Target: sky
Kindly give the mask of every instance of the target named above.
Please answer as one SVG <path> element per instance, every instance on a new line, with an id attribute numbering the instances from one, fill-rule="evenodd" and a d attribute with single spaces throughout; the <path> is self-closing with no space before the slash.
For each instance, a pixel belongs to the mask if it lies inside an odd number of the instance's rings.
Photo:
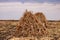
<path id="1" fill-rule="evenodd" d="M 48 20 L 60 20 L 60 0 L 0 0 L 0 20 L 19 20 L 21 18 L 27 8 L 28 11 L 32 11 L 34 13 L 39 12 L 43 12 L 47 19 Z"/>

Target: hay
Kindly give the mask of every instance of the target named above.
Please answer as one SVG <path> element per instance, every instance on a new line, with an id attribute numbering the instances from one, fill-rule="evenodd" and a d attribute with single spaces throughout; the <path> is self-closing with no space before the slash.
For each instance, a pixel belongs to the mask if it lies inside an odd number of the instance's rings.
<path id="1" fill-rule="evenodd" d="M 37 36 L 36 37 L 42 36 L 47 34 L 46 28 L 43 26 L 42 22 L 38 20 L 36 16 L 31 13 L 30 11 L 26 11 L 24 14 L 24 16 L 20 19 L 18 24 L 16 28 L 17 28 L 16 31 L 15 35 L 19 37 L 23 36 L 21 37 L 35 36 L 33 37 Z"/>
<path id="2" fill-rule="evenodd" d="M 46 21 L 46 18 L 44 14 L 42 12 L 38 12 L 36 13 L 35 14 L 35 15 L 38 19 L 40 21 L 43 23 L 47 22 Z"/>
<path id="3" fill-rule="evenodd" d="M 34 14 L 37 18 L 40 22 L 41 21 L 44 26 L 47 27 L 47 20 L 45 16 L 42 12 L 38 12 Z"/>

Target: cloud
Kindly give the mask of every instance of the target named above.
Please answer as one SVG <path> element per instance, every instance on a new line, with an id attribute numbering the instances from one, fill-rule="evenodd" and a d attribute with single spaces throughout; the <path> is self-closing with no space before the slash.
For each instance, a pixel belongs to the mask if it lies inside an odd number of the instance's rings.
<path id="1" fill-rule="evenodd" d="M 38 12 L 43 12 L 48 20 L 60 20 L 60 4 L 56 4 L 48 3 L 35 3 L 31 4 L 33 3 L 27 3 L 29 2 L 24 3 L 24 4 L 20 2 L 8 2 L 10 3 L 6 2 L 8 3 L 0 3 L 0 19 L 18 19 L 22 16 L 26 9 L 31 10 L 29 11 L 33 11 L 33 13 Z"/>
<path id="2" fill-rule="evenodd" d="M 34 3 L 46 3 L 44 2 L 53 3 L 60 3 L 60 0 L 0 0 L 0 2 L 19 2 L 23 3 L 27 2 Z"/>

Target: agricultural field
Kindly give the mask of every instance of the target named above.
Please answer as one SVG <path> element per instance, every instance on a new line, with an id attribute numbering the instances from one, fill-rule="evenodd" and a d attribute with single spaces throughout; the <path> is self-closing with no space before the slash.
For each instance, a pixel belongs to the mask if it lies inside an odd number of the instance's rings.
<path id="1" fill-rule="evenodd" d="M 15 30 L 17 29 L 15 28 L 18 23 L 18 20 L 0 20 L 0 40 L 6 40 L 9 39 L 12 40 L 12 39 L 9 38 L 19 39 L 19 38 L 15 38 L 15 37 L 13 37 L 13 34 L 14 34 Z M 48 21 L 48 25 L 49 26 L 47 30 L 50 32 L 50 35 L 47 36 L 46 37 L 45 36 L 40 38 L 40 40 L 43 40 L 45 38 L 46 40 L 48 40 L 48 39 L 53 39 L 56 40 L 57 39 L 60 40 L 60 21 Z M 27 40 L 30 39 L 31 37 L 28 37 L 28 38 L 22 38 L 24 40 L 24 39 L 27 39 Z M 36 37 L 35 40 L 39 40 Z M 31 38 L 34 39 L 34 37 Z M 48 36 L 50 36 L 48 37 Z M 21 38 L 20 38 L 21 39 Z"/>
<path id="2" fill-rule="evenodd" d="M 13 33 L 14 33 L 16 25 L 17 25 L 18 21 L 14 21 L 6 20 L 1 20 L 0 23 L 0 40 L 4 40 L 5 39 L 6 40 L 10 38 L 10 36 L 11 38 Z"/>

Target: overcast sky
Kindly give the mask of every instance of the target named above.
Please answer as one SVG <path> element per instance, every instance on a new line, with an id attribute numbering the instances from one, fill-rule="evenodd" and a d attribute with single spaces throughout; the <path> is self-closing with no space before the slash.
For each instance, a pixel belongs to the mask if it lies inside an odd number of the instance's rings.
<path id="1" fill-rule="evenodd" d="M 48 20 L 60 20 L 60 0 L 0 0 L 0 20 L 8 20 L 12 19 L 10 20 L 15 19 L 16 20 L 17 19 L 18 20 L 24 13 L 26 9 L 33 12 L 33 13 L 38 12 L 43 12 L 47 19 Z"/>

